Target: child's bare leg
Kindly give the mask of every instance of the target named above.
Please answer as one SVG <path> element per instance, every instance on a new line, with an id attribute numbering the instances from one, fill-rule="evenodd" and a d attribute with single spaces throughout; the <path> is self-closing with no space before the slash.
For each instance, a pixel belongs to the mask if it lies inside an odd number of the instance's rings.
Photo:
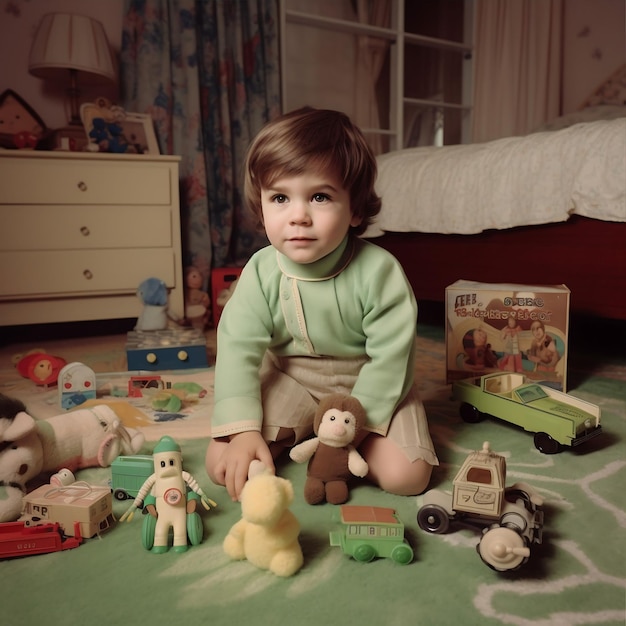
<path id="1" fill-rule="evenodd" d="M 428 486 L 432 471 L 432 466 L 422 459 L 411 462 L 393 440 L 371 432 L 359 446 L 359 450 L 369 465 L 369 471 L 367 478 L 389 493 L 408 496 L 421 494 Z"/>

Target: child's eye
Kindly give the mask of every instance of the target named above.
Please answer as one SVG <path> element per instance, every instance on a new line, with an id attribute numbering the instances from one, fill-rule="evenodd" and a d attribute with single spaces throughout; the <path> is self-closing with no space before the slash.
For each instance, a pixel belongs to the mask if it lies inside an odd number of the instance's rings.
<path id="1" fill-rule="evenodd" d="M 277 194 L 272 197 L 272 202 L 273 202 L 280 203 L 278 204 L 284 203 L 288 200 L 286 196 L 282 194 Z"/>
<path id="2" fill-rule="evenodd" d="M 319 203 L 327 201 L 330 199 L 328 195 L 323 193 L 317 193 L 312 196 L 312 200 L 315 202 Z"/>

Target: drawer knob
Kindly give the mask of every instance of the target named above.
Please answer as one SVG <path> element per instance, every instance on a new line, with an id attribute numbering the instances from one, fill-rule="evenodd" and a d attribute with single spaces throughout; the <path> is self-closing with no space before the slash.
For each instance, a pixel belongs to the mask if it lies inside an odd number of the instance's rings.
<path id="1" fill-rule="evenodd" d="M 85 182 L 81 181 L 80 181 L 77 186 L 78 186 L 79 190 L 83 191 L 83 192 L 87 190 L 87 186 Z"/>
<path id="2" fill-rule="evenodd" d="M 84 226 L 80 228 L 80 231 L 83 236 L 89 236 L 90 234 L 89 228 L 85 226 Z"/>
<path id="3" fill-rule="evenodd" d="M 93 277 L 93 275 L 91 271 L 87 269 L 83 271 L 83 274 L 86 279 L 91 280 Z"/>

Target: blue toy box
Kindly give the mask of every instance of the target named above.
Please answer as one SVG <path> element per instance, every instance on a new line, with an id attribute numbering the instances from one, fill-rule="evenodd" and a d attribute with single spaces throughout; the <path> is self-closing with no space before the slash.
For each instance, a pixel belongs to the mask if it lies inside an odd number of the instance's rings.
<path id="1" fill-rule="evenodd" d="M 154 331 L 130 331 L 127 336 L 127 343 L 126 347 L 128 367 L 129 370 L 140 370 L 155 371 L 199 368 L 208 367 L 206 339 L 202 332 L 197 329 L 169 329 Z"/>

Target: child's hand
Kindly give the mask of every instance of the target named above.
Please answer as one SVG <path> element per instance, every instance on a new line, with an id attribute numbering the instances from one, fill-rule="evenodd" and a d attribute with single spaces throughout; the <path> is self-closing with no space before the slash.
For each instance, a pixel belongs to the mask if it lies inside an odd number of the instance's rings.
<path id="1" fill-rule="evenodd" d="M 259 459 L 270 471 L 275 472 L 273 459 L 268 446 L 259 431 L 248 431 L 233 435 L 216 467 L 216 475 L 226 487 L 229 494 L 234 501 L 239 500 L 240 494 L 248 478 L 248 472 L 250 464 L 254 459 Z"/>

